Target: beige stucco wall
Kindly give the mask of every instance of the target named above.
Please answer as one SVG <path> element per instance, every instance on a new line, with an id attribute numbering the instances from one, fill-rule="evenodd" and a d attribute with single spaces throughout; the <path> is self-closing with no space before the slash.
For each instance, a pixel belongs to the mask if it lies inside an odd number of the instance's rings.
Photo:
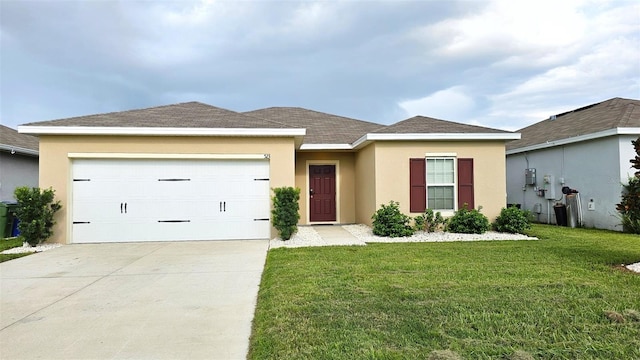
<path id="1" fill-rule="evenodd" d="M 482 206 L 482 211 L 492 222 L 506 204 L 506 171 L 504 141 L 498 141 L 421 142 L 376 142 L 375 147 L 375 200 L 376 206 L 387 203 L 392 200 L 400 202 L 400 208 L 402 212 L 411 216 L 418 215 L 409 212 L 409 158 L 424 158 L 426 153 L 456 153 L 458 158 L 474 158 L 474 188 L 475 208 Z"/>
<path id="2" fill-rule="evenodd" d="M 336 165 L 336 194 L 337 219 L 336 223 L 346 224 L 355 222 L 356 201 L 355 194 L 355 154 L 348 152 L 297 152 L 296 157 L 295 175 L 296 187 L 301 188 L 300 203 L 300 224 L 308 224 L 309 220 L 308 197 L 309 197 L 308 180 L 308 165 Z"/>
<path id="3" fill-rule="evenodd" d="M 52 136 L 42 135 L 40 139 L 40 156 L 39 179 L 40 187 L 46 188 L 51 187 L 56 191 L 56 198 L 61 200 L 63 207 L 56 217 L 57 222 L 51 242 L 68 243 L 69 239 L 67 235 L 71 228 L 70 220 L 71 182 L 71 165 L 73 160 L 69 158 L 68 153 L 83 153 L 186 154 L 270 154 L 270 187 L 295 186 L 294 170 L 295 152 L 293 138 L 219 137 L 212 137 L 104 136 Z M 273 228 L 270 234 L 275 237 L 276 233 Z"/>
<path id="4" fill-rule="evenodd" d="M 355 157 L 356 181 L 357 185 L 355 190 L 356 210 L 356 222 L 358 223 L 371 225 L 371 217 L 375 211 L 377 206 L 375 193 L 376 189 L 376 168 L 375 153 L 376 143 L 367 146 L 359 151 Z"/>

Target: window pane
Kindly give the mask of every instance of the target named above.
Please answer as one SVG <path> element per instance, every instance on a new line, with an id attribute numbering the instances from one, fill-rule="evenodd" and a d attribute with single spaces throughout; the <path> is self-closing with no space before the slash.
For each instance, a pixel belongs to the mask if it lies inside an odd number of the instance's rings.
<path id="1" fill-rule="evenodd" d="M 428 188 L 428 208 L 441 210 L 444 209 L 454 209 L 454 186 L 432 186 Z"/>
<path id="2" fill-rule="evenodd" d="M 435 166 L 435 159 L 427 159 L 427 184 L 431 183 L 435 183 L 435 173 L 436 175 Z"/>
<path id="3" fill-rule="evenodd" d="M 427 159 L 427 184 L 431 183 L 434 184 L 454 184 L 454 159 Z"/>

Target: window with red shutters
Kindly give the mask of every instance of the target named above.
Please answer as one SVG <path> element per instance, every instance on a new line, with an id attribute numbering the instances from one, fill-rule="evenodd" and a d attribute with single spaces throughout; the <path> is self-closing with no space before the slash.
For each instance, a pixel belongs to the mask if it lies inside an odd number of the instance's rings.
<path id="1" fill-rule="evenodd" d="M 426 166 L 427 162 L 425 158 L 410 158 L 410 212 L 414 213 L 419 212 L 423 212 L 427 207 L 427 170 Z M 468 209 L 475 209 L 474 194 L 474 170 L 472 158 L 461 158 L 457 160 L 457 177 L 456 181 L 457 195 L 457 208 L 461 210 L 466 202 Z"/>

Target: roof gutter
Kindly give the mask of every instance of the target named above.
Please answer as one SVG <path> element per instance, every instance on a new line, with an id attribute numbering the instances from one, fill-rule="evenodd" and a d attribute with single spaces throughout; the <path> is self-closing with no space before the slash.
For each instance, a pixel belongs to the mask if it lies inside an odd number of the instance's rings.
<path id="1" fill-rule="evenodd" d="M 7 151 L 11 153 L 11 154 L 15 154 L 18 153 L 18 154 L 31 156 L 38 157 L 39 155 L 39 151 L 16 146 L 13 146 L 4 144 L 0 144 L 0 150 Z"/>
<path id="2" fill-rule="evenodd" d="M 38 135 L 102 135 L 147 136 L 248 136 L 283 136 L 287 137 L 292 136 L 302 136 L 306 135 L 306 129 L 294 128 L 187 128 L 147 127 L 91 127 L 43 126 L 18 126 L 18 133 Z"/>
<path id="3" fill-rule="evenodd" d="M 506 155 L 521 153 L 570 144 L 607 137 L 621 135 L 640 135 L 640 127 L 619 127 L 589 134 L 583 135 L 562 139 L 555 140 L 514 149 L 507 150 Z"/>

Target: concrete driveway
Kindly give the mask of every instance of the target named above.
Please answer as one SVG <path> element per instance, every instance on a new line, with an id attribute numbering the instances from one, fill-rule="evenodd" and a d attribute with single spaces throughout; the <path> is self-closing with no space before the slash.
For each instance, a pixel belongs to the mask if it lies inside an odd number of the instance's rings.
<path id="1" fill-rule="evenodd" d="M 0 264 L 0 359 L 245 359 L 259 284 L 268 248 L 268 240 L 246 241 L 219 241 L 69 245 Z"/>

